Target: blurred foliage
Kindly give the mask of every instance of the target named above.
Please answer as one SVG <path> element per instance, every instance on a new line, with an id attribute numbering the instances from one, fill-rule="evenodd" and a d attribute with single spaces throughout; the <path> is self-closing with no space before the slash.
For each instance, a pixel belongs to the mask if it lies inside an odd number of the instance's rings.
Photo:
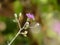
<path id="1" fill-rule="evenodd" d="M 13 22 L 13 20 L 12 19 L 0 16 L 1 17 L 0 20 L 1 21 L 5 22 L 7 26 L 6 30 L 2 33 L 7 34 L 10 32 L 10 33 L 14 32 L 15 29 L 17 29 L 17 23 Z"/>
<path id="2" fill-rule="evenodd" d="M 15 1 L 14 4 L 14 9 L 15 13 L 19 14 L 22 10 L 22 6 L 19 1 Z"/>

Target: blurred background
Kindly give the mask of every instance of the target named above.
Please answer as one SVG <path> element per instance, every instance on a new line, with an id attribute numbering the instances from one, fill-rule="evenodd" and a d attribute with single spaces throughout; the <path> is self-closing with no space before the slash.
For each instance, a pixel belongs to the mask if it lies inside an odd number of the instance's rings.
<path id="1" fill-rule="evenodd" d="M 40 28 L 41 31 L 42 29 L 41 28 L 43 27 L 45 28 L 42 28 L 46 31 L 42 31 L 38 32 L 38 34 L 33 33 L 36 32 L 38 31 L 38 29 L 36 30 L 35 31 L 36 27 L 34 30 L 34 31 L 29 30 L 32 32 L 32 33 L 29 34 L 29 32 L 27 37 L 25 37 L 21 35 L 19 35 L 11 45 L 60 45 L 60 0 L 0 0 L 0 45 L 7 45 L 9 43 L 19 30 L 17 23 L 14 21 L 15 17 L 14 16 L 15 12 L 17 14 L 19 14 L 21 11 L 23 14 L 24 17 L 24 15 L 26 12 L 32 12 L 33 14 L 37 14 L 36 16 L 38 19 L 38 15 L 41 17 L 42 22 L 44 26 L 41 26 Z M 22 17 L 19 17 L 21 18 L 21 23 L 22 22 L 26 20 L 23 20 L 22 21 L 23 17 Z M 32 36 L 31 38 L 30 36 L 31 34 Z M 23 18 L 27 19 L 25 17 Z M 22 23 L 21 24 L 23 27 Z"/>

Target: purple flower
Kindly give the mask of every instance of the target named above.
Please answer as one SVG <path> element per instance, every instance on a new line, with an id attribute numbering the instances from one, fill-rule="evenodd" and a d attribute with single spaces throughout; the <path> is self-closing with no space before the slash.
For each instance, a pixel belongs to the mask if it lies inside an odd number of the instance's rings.
<path id="1" fill-rule="evenodd" d="M 34 15 L 30 13 L 27 13 L 26 16 L 31 19 L 34 19 Z"/>
<path id="2" fill-rule="evenodd" d="M 60 21 L 56 20 L 53 24 L 52 29 L 53 27 L 53 30 L 59 34 L 60 34 Z"/>

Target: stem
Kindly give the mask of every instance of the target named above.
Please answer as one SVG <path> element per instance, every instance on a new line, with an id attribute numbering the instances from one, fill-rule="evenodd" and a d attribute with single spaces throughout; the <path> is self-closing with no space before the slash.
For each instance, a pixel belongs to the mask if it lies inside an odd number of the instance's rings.
<path id="1" fill-rule="evenodd" d="M 7 44 L 10 45 L 11 45 L 16 38 L 17 38 L 20 33 L 21 35 L 21 32 L 24 28 L 26 24 L 26 22 L 23 27 L 22 29 L 18 19 L 16 18 L 15 18 L 17 22 L 20 29 L 15 36 L 10 42 L 10 43 Z"/>
<path id="2" fill-rule="evenodd" d="M 21 26 L 19 21 L 16 17 L 16 20 L 18 24 L 19 28 L 21 28 Z"/>
<path id="3" fill-rule="evenodd" d="M 21 28 L 21 26 L 18 19 L 16 18 L 15 18 L 18 24 L 20 30 L 18 32 L 13 39 L 12 39 L 10 43 L 7 44 L 10 45 L 13 43 L 13 42 L 21 32 L 21 30 L 23 30 L 23 28 Z"/>
<path id="4" fill-rule="evenodd" d="M 20 28 L 20 24 L 19 26 L 20 30 L 18 32 L 15 36 L 11 41 L 11 42 L 7 44 L 10 45 L 11 45 L 15 39 L 16 39 L 19 34 L 21 34 L 21 32 L 24 28 L 24 26 L 27 24 L 25 23 L 23 27 L 23 28 Z M 18 21 L 18 23 L 19 23 L 19 22 Z"/>
<path id="5" fill-rule="evenodd" d="M 13 43 L 13 42 L 21 32 L 21 30 L 22 30 L 25 28 L 21 28 L 16 35 L 11 41 L 11 42 L 7 44 L 10 45 Z"/>

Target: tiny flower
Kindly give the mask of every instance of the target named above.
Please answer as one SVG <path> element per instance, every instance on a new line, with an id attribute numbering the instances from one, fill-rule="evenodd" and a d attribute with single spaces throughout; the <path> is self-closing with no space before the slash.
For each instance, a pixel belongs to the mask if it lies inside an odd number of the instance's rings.
<path id="1" fill-rule="evenodd" d="M 34 15 L 30 13 L 27 13 L 26 16 L 31 19 L 34 19 Z"/>

